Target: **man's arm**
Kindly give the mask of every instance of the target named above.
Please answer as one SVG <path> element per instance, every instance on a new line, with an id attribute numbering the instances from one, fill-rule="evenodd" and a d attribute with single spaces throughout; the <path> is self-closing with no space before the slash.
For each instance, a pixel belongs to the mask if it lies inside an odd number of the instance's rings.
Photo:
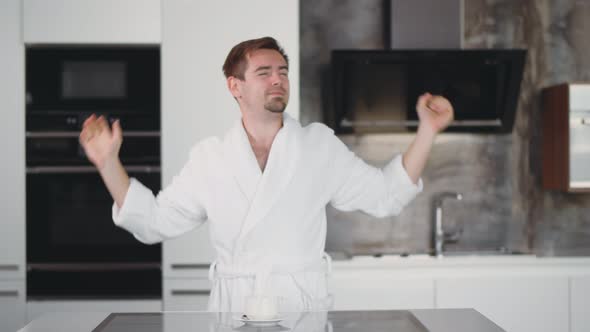
<path id="1" fill-rule="evenodd" d="M 419 127 L 415 138 L 403 155 L 402 163 L 406 171 L 413 183 L 417 183 L 424 169 L 436 135 L 447 127 L 453 119 L 453 109 L 449 101 L 445 98 L 441 96 L 434 96 L 428 93 L 426 93 L 419 97 L 416 107 L 420 121 Z"/>
<path id="2" fill-rule="evenodd" d="M 89 118 L 85 120 L 80 136 L 80 142 L 88 158 L 97 168 L 109 192 L 119 208 L 123 205 L 124 200 L 130 184 L 130 179 L 121 162 L 118 156 L 122 141 L 122 130 L 118 120 L 114 122 L 111 130 L 104 116 L 97 117 L 93 114 Z"/>

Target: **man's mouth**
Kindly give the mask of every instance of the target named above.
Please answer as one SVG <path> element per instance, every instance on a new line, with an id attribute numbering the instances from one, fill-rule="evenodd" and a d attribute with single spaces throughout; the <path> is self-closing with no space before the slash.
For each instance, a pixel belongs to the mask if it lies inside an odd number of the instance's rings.
<path id="1" fill-rule="evenodd" d="M 272 95 L 278 95 L 282 96 L 286 93 L 282 91 L 272 91 L 267 94 Z"/>

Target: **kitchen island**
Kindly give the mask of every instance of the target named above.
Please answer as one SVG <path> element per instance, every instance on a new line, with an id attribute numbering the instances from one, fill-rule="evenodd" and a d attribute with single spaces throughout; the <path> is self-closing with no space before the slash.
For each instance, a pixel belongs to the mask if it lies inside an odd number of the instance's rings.
<path id="1" fill-rule="evenodd" d="M 472 309 L 420 309 L 421 310 L 341 311 L 303 313 L 285 313 L 279 317 L 283 319 L 275 325 L 268 327 L 261 327 L 245 324 L 239 320 L 240 316 L 232 313 L 188 312 L 126 313 L 91 312 L 77 313 L 50 313 L 36 319 L 18 332 L 78 331 L 83 332 L 159 332 L 208 331 L 212 332 L 231 331 L 294 331 L 317 332 L 321 331 L 338 332 L 379 332 L 383 331 L 412 332 L 498 332 L 505 331 L 478 312 Z"/>

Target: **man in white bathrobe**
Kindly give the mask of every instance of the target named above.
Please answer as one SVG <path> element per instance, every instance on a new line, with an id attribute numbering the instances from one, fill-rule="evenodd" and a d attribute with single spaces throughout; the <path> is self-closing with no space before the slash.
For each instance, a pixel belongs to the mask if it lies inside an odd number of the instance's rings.
<path id="1" fill-rule="evenodd" d="M 446 128 L 453 118 L 453 109 L 446 98 L 425 93 L 416 101 L 420 122 L 416 137 L 404 154 L 396 157 L 382 169 L 369 166 L 349 150 L 325 125 L 316 123 L 303 127 L 284 112 L 289 99 L 288 57 L 274 39 L 267 37 L 240 43 L 231 50 L 223 67 L 229 91 L 238 103 L 242 117 L 225 136 L 205 139 L 194 146 L 187 163 L 170 184 L 155 197 L 152 192 L 136 180 L 129 178 L 118 156 L 122 140 L 122 129 L 118 122 L 114 122 L 111 129 L 103 117 L 90 116 L 84 123 L 80 141 L 89 159 L 97 168 L 114 200 L 113 217 L 115 224 L 132 232 L 139 241 L 153 243 L 181 235 L 208 221 L 216 258 L 210 269 L 212 284 L 209 305 L 211 311 L 243 312 L 245 299 L 256 290 L 283 298 L 281 310 L 290 311 L 328 310 L 331 302 L 326 283 L 327 260 L 324 255 L 326 232 L 326 204 L 345 211 L 360 210 L 378 217 L 398 214 L 423 188 L 420 178 L 436 134 Z"/>

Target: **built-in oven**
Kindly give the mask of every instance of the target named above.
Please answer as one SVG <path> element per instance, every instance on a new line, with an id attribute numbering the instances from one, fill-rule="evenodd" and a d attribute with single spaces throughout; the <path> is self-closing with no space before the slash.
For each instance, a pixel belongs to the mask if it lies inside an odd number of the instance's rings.
<path id="1" fill-rule="evenodd" d="M 151 47 L 39 47 L 27 49 L 26 168 L 27 297 L 35 298 L 161 298 L 161 245 L 144 245 L 126 231 L 114 225 L 111 214 L 113 201 L 96 169 L 88 160 L 78 140 L 82 122 L 91 114 L 104 115 L 110 122 L 120 118 L 124 137 L 119 156 L 130 176 L 136 178 L 157 194 L 161 187 L 160 158 L 160 116 L 159 49 Z"/>

